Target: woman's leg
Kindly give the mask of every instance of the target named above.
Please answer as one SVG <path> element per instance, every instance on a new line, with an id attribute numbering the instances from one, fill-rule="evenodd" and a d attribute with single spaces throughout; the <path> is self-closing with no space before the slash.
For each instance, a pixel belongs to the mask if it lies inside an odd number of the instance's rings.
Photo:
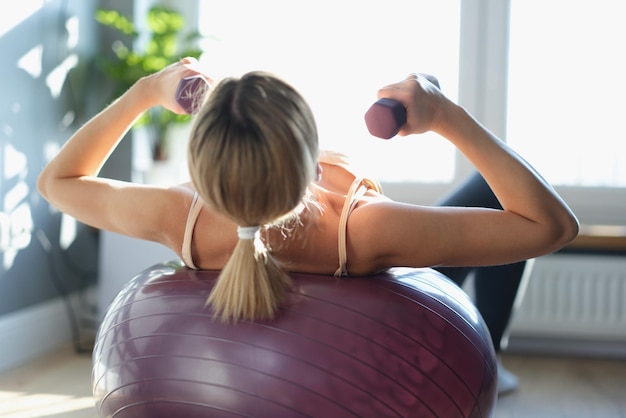
<path id="1" fill-rule="evenodd" d="M 475 303 L 487 325 L 493 341 L 495 351 L 500 352 L 503 337 L 508 328 L 513 311 L 513 308 L 523 275 L 524 270 L 526 266 L 526 261 L 512 264 L 490 267 L 483 267 L 475 269 L 474 283 Z"/>

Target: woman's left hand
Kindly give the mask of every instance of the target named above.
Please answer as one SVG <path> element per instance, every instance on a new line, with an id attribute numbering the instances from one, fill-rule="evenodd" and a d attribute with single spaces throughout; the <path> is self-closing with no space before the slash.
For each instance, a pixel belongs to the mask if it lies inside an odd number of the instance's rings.
<path id="1" fill-rule="evenodd" d="M 186 77 L 201 74 L 211 85 L 213 81 L 210 77 L 200 71 L 197 59 L 190 57 L 185 57 L 179 61 L 170 65 L 159 71 L 143 78 L 137 82 L 137 86 L 141 88 L 145 93 L 146 99 L 150 101 L 150 106 L 160 105 L 169 110 L 179 114 L 185 113 L 184 109 L 176 100 L 176 91 L 181 80 Z"/>

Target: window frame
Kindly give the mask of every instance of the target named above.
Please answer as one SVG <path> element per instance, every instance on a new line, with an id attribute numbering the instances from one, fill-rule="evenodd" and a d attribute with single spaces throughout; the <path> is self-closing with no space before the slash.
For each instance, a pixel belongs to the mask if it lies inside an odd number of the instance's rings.
<path id="1" fill-rule="evenodd" d="M 500 138 L 504 138 L 506 131 L 506 103 L 508 60 L 508 30 L 509 0 L 462 0 L 461 5 L 461 21 L 459 51 L 459 82 L 458 103 L 466 109 L 479 121 Z M 455 156 L 455 171 L 451 183 L 383 183 L 383 187 L 387 194 L 396 199 L 415 204 L 433 204 L 452 190 L 473 170 L 473 165 L 457 150 Z"/>

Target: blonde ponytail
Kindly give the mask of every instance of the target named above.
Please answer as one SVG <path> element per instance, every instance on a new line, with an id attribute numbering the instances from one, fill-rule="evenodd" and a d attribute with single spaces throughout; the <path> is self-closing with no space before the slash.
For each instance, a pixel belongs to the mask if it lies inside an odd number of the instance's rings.
<path id="1" fill-rule="evenodd" d="M 254 72 L 244 75 L 241 79 L 229 78 L 218 83 L 196 116 L 190 139 L 188 152 L 189 170 L 192 182 L 203 199 L 217 211 L 229 217 L 238 225 L 248 226 L 239 229 L 239 239 L 230 258 L 221 273 L 207 301 L 219 317 L 226 321 L 266 319 L 273 318 L 291 281 L 262 239 L 256 225 L 266 225 L 270 227 L 290 213 L 301 203 L 309 185 L 315 178 L 317 170 L 318 146 L 317 132 L 312 113 L 302 97 L 289 84 L 267 73 Z"/>
<path id="2" fill-rule="evenodd" d="M 286 289 L 291 285 L 291 280 L 267 249 L 259 236 L 252 239 L 246 239 L 240 238 L 231 257 L 221 273 L 220 277 L 206 303 L 211 304 L 216 315 L 226 321 L 233 319 L 249 320 L 264 319 L 272 319 L 280 303 L 283 299 Z"/>

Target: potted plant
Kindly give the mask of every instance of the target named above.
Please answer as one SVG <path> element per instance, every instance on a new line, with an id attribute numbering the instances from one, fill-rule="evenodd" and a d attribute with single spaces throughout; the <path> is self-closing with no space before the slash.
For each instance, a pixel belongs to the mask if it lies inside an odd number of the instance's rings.
<path id="1" fill-rule="evenodd" d="M 185 27 L 185 19 L 179 12 L 166 7 L 157 5 L 150 8 L 146 16 L 149 36 L 145 47 L 139 52 L 134 45 L 140 34 L 132 21 L 115 10 L 98 8 L 95 17 L 99 23 L 116 31 L 131 43 L 129 47 L 121 38 L 112 42 L 113 57 L 97 57 L 96 64 L 105 75 L 116 82 L 113 98 L 117 97 L 142 77 L 160 70 L 186 56 L 199 58 L 201 50 L 195 46 L 201 36 L 197 31 L 185 36 L 181 32 Z M 189 123 L 190 115 L 179 115 L 160 107 L 155 107 L 142 115 L 134 126 L 148 128 L 152 149 L 152 157 L 155 161 L 164 160 L 168 157 L 167 132 L 170 125 Z"/>

